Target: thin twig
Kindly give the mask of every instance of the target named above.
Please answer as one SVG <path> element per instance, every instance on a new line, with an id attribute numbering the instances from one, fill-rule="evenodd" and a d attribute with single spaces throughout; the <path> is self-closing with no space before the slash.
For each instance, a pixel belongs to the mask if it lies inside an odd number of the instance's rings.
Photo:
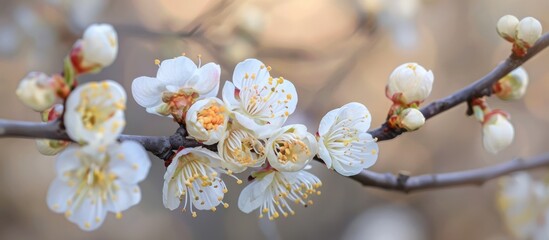
<path id="1" fill-rule="evenodd" d="M 528 53 L 523 57 L 518 57 L 514 55 L 509 56 L 505 61 L 501 63 L 489 73 L 480 79 L 450 95 L 444 98 L 435 101 L 422 108 L 421 111 L 426 119 L 433 117 L 471 99 L 491 95 L 491 89 L 493 84 L 513 70 L 521 65 L 544 49 L 549 45 L 549 33 L 542 36 L 532 48 L 528 49 Z M 394 129 L 390 127 L 385 122 L 382 126 L 376 129 L 369 131 L 371 135 L 381 141 L 393 139 L 406 131 L 403 129 Z"/>
<path id="2" fill-rule="evenodd" d="M 380 173 L 364 170 L 360 174 L 350 177 L 365 186 L 374 187 L 389 190 L 399 191 L 407 193 L 414 191 L 435 189 L 466 185 L 481 185 L 485 182 L 511 173 L 549 166 L 549 152 L 540 155 L 524 159 L 517 159 L 487 167 L 480 168 L 469 170 L 444 173 L 420 175 L 416 176 L 410 176 L 403 174 L 396 175 L 389 173 Z"/>

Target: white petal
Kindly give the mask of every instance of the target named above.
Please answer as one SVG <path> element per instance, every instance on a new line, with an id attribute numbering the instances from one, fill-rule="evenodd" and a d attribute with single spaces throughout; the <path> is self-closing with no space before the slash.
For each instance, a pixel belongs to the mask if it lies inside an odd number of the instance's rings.
<path id="1" fill-rule="evenodd" d="M 323 137 L 322 136 L 319 140 L 319 150 L 318 154 L 325 164 L 327 168 L 331 168 L 332 166 L 332 161 L 331 156 L 326 146 L 325 145 Z"/>
<path id="2" fill-rule="evenodd" d="M 288 95 L 292 97 L 287 101 L 289 102 L 284 105 L 287 106 L 286 111 L 290 114 L 292 114 L 295 110 L 297 105 L 298 99 L 298 95 L 295 87 L 291 81 L 284 79 L 283 83 L 279 85 L 276 89 L 278 90 L 281 96 L 282 100 L 286 100 Z"/>
<path id="3" fill-rule="evenodd" d="M 166 208 L 173 210 L 179 207 L 180 202 L 179 195 L 180 191 L 177 187 L 177 183 L 173 180 L 175 172 L 179 163 L 178 159 L 180 155 L 180 153 L 187 149 L 184 149 L 177 154 L 173 159 L 174 159 L 167 168 L 164 175 L 163 196 L 163 203 Z"/>
<path id="4" fill-rule="evenodd" d="M 120 188 L 114 192 L 114 198 L 110 199 L 105 207 L 109 211 L 114 213 L 118 213 L 124 211 L 133 206 L 139 203 L 141 199 L 141 190 L 137 184 L 128 184 L 121 181 L 115 181 L 115 184 Z"/>
<path id="5" fill-rule="evenodd" d="M 193 74 L 197 69 L 196 64 L 190 59 L 184 56 L 181 56 L 176 58 L 162 61 L 162 62 L 157 73 L 157 78 L 161 81 L 163 85 L 173 85 L 181 87 L 187 87 L 187 81 L 191 78 Z"/>
<path id="6" fill-rule="evenodd" d="M 156 106 L 162 103 L 161 95 L 163 90 L 165 89 L 165 85 L 163 85 L 159 79 L 148 77 L 143 76 L 135 79 L 132 83 L 131 90 L 132 88 L 132 94 L 136 102 L 141 106 L 146 108 Z"/>
<path id="7" fill-rule="evenodd" d="M 257 80 L 261 80 L 262 81 L 268 79 L 270 76 L 264 64 L 260 61 L 256 59 L 247 59 L 237 64 L 233 73 L 233 82 L 237 89 L 242 89 L 243 85 L 242 86 L 242 81 L 245 77 L 246 73 L 250 78 L 252 74 L 256 75 Z"/>
<path id="8" fill-rule="evenodd" d="M 318 133 L 320 136 L 324 136 L 331 128 L 335 123 L 337 117 L 341 108 L 337 108 L 330 111 L 321 119 L 318 131 Z"/>
<path id="9" fill-rule="evenodd" d="M 354 119 L 360 119 L 362 120 L 360 124 L 354 127 L 358 129 L 363 131 L 367 131 L 369 129 L 371 122 L 371 117 L 370 113 L 366 107 L 362 104 L 354 102 L 352 102 L 343 106 L 341 109 L 342 118 L 346 118 L 346 117 Z"/>
<path id="10" fill-rule="evenodd" d="M 234 114 L 235 118 L 240 125 L 250 130 L 260 138 L 264 138 L 272 134 L 274 130 L 278 129 L 281 125 L 277 123 L 276 125 L 272 124 L 269 124 L 261 125 L 257 123 L 252 119 L 238 112 L 234 112 Z"/>
<path id="11" fill-rule="evenodd" d="M 47 196 L 47 204 L 49 208 L 53 211 L 57 213 L 63 213 L 68 210 L 68 200 L 72 198 L 76 191 L 76 186 L 70 187 L 68 183 L 56 177 L 50 185 Z"/>
<path id="12" fill-rule="evenodd" d="M 95 194 L 90 197 L 85 195 L 82 199 L 81 202 L 75 203 L 75 207 L 72 212 L 68 218 L 71 222 L 75 223 L 83 230 L 87 231 L 91 231 L 97 229 L 103 222 L 106 216 L 107 210 L 103 204 L 99 195 Z"/>
<path id="13" fill-rule="evenodd" d="M 163 203 L 165 207 L 172 211 L 178 208 L 181 202 L 179 195 L 180 191 L 178 190 L 177 183 L 174 181 L 165 181 L 163 187 Z"/>
<path id="14" fill-rule="evenodd" d="M 67 171 L 71 171 L 80 168 L 82 165 L 78 156 L 80 149 L 77 144 L 71 144 L 68 148 L 61 152 L 57 159 L 55 164 L 57 176 L 64 180 L 66 179 L 65 174 Z"/>
<path id="15" fill-rule="evenodd" d="M 136 142 L 132 141 L 125 141 L 120 144 L 115 143 L 109 146 L 108 151 L 111 158 L 109 164 L 111 172 L 115 173 L 121 180 L 128 184 L 134 184 L 144 180 L 147 175 L 151 165 L 148 155 L 143 146 Z"/>
<path id="16" fill-rule="evenodd" d="M 192 85 L 195 90 L 197 90 L 201 97 L 212 97 L 216 96 L 219 88 L 220 82 L 220 66 L 214 63 L 209 63 L 204 65 L 196 71 L 198 77 L 198 81 L 194 83 L 189 83 L 189 85 Z"/>
<path id="17" fill-rule="evenodd" d="M 229 81 L 226 81 L 223 88 L 222 92 L 222 96 L 223 100 L 227 106 L 230 110 L 234 110 L 236 108 L 240 105 L 240 103 L 235 97 L 235 91 L 236 89 L 233 83 Z"/>
<path id="18" fill-rule="evenodd" d="M 267 187 L 272 183 L 275 172 L 273 172 L 268 174 L 261 179 L 256 179 L 243 189 L 239 197 L 238 201 L 238 205 L 239 209 L 245 213 L 249 213 L 258 208 L 263 204 Z"/>

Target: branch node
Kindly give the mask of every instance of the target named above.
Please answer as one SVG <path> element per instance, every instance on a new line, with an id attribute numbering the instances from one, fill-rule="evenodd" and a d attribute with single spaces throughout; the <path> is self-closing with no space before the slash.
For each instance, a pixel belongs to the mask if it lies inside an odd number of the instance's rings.
<path id="1" fill-rule="evenodd" d="M 397 187 L 400 189 L 405 190 L 406 183 L 410 177 L 411 173 L 407 171 L 400 171 L 397 176 Z"/>

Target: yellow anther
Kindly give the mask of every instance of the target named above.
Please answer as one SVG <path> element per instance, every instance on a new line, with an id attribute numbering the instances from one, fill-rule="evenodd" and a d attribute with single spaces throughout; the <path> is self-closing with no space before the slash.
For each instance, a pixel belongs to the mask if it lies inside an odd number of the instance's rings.
<path id="1" fill-rule="evenodd" d="M 87 221 L 84 225 L 84 227 L 89 229 L 90 227 L 91 229 L 91 224 L 88 222 Z"/>
<path id="2" fill-rule="evenodd" d="M 155 59 L 154 61 L 155 65 L 160 66 L 161 61 L 159 59 Z"/>
<path id="3" fill-rule="evenodd" d="M 269 212 L 268 211 L 268 208 L 263 208 L 262 212 L 265 213 Z"/>
<path id="4" fill-rule="evenodd" d="M 121 212 L 117 212 L 116 215 L 116 219 L 121 219 L 122 217 L 122 216 Z"/>
<path id="5" fill-rule="evenodd" d="M 211 210 L 211 211 L 215 212 L 217 210 L 216 207 L 212 207 Z"/>
<path id="6" fill-rule="evenodd" d="M 223 207 L 226 208 L 230 207 L 229 206 L 229 204 L 227 203 L 223 203 Z"/>
<path id="7" fill-rule="evenodd" d="M 192 213 L 192 217 L 195 218 L 197 217 L 197 213 L 193 211 Z"/>
<path id="8" fill-rule="evenodd" d="M 242 184 L 244 182 L 242 180 L 238 179 L 237 182 L 237 184 Z"/>

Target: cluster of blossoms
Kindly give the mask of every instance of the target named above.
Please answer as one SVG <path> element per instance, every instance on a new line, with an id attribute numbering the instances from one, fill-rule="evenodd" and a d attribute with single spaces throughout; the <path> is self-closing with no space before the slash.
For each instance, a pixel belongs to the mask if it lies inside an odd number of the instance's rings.
<path id="1" fill-rule="evenodd" d="M 296 108 L 298 97 L 294 84 L 282 77 L 271 77 L 271 67 L 255 59 L 248 59 L 238 64 L 233 73 L 232 81 L 226 81 L 222 91 L 222 99 L 216 98 L 220 80 L 220 67 L 213 63 L 198 66 L 186 56 L 161 61 L 156 77 L 138 77 L 132 84 L 132 93 L 137 103 L 146 108 L 147 112 L 172 118 L 185 126 L 189 136 L 206 145 L 216 145 L 217 153 L 202 147 L 178 149 L 171 159 L 164 177 L 163 201 L 166 208 L 174 210 L 184 201 L 183 211 L 189 208 L 193 217 L 198 215 L 194 209 L 215 211 L 219 205 L 228 206 L 223 200 L 228 190 L 220 175 L 224 174 L 237 179 L 237 184 L 243 182 L 234 175 L 253 167 L 250 184 L 243 189 L 238 201 L 239 208 L 247 213 L 260 209 L 260 217 L 267 216 L 270 220 L 295 213 L 289 202 L 310 206 L 313 202 L 308 198 L 314 194 L 320 194 L 321 181 L 308 171 L 310 161 L 318 154 L 325 162 L 327 166 L 346 176 L 358 174 L 362 169 L 372 166 L 377 158 L 377 143 L 367 131 L 370 125 L 371 117 L 366 107 L 358 103 L 351 103 L 328 113 L 322 120 L 316 138 L 303 124 L 283 125 Z"/>
<path id="2" fill-rule="evenodd" d="M 162 199 L 165 207 L 173 211 L 182 205 L 183 212 L 189 209 L 194 218 L 199 210 L 216 211 L 220 205 L 226 208 L 230 205 L 223 200 L 228 190 L 222 175 L 234 178 L 239 185 L 244 182 L 234 175 L 251 169 L 250 182 L 241 192 L 238 201 L 238 208 L 247 214 L 258 209 L 260 218 L 265 216 L 270 220 L 295 214 L 291 202 L 306 206 L 314 204 L 309 196 L 320 195 L 321 180 L 308 171 L 312 159 L 322 160 L 327 167 L 345 176 L 353 176 L 374 165 L 378 157 L 378 146 L 375 139 L 368 132 L 372 116 L 363 104 L 352 102 L 328 112 L 322 119 L 315 136 L 302 124 L 285 125 L 286 120 L 296 110 L 298 96 L 294 85 L 284 77 L 271 77 L 271 67 L 256 59 L 248 59 L 236 64 L 231 81 L 226 81 L 222 90 L 222 99 L 216 97 L 219 91 L 221 68 L 215 62 L 202 65 L 200 57 L 198 65 L 184 55 L 176 58 L 155 62 L 160 66 L 155 77 L 139 77 L 134 80 L 131 87 L 133 99 L 150 113 L 171 118 L 186 129 L 184 137 L 196 140 L 204 146 L 186 148 L 181 145 L 166 161 Z M 41 113 L 43 122 L 62 121 L 68 135 L 72 141 L 40 139 L 37 143 L 39 151 L 46 155 L 59 154 L 56 165 L 57 177 L 48 190 L 47 204 L 54 212 L 61 213 L 84 230 L 93 230 L 100 226 L 109 211 L 121 218 L 121 212 L 140 202 L 141 194 L 138 184 L 147 176 L 151 164 L 143 146 L 135 142 L 118 140 L 126 123 L 124 113 L 127 99 L 123 86 L 109 80 L 78 85 L 75 77 L 81 74 L 97 72 L 113 63 L 118 51 L 117 35 L 111 25 L 92 25 L 75 44 L 66 59 L 63 73 L 50 76 L 43 73 L 31 73 L 21 81 L 16 93 L 23 103 Z M 416 63 L 406 63 L 399 66 L 390 74 L 385 94 L 393 103 L 389 111 L 387 121 L 389 127 L 413 131 L 419 129 L 426 121 L 418 107 L 430 95 L 434 78 L 433 73 Z M 471 100 L 471 107 L 476 118 L 482 123 L 484 147 L 494 154 L 510 144 L 515 134 L 507 113 L 489 108 L 484 97 Z M 513 41 L 515 53 L 520 56 L 539 39 L 537 20 L 528 17 L 510 27 L 516 20 L 511 16 L 506 16 L 498 22 L 498 31 L 506 40 Z M 518 68 L 493 85 L 493 93 L 503 100 L 519 99 L 524 95 L 529 78 L 523 68 Z M 526 209 L 513 207 L 513 201 L 531 201 L 527 199 L 514 199 L 512 195 L 530 180 L 520 177 L 517 188 L 512 184 L 503 194 L 502 208 L 508 209 L 511 217 Z M 545 196 L 547 190 L 534 187 L 535 197 Z M 64 104 L 55 104 L 59 100 Z"/>
<path id="3" fill-rule="evenodd" d="M 536 19 L 532 17 L 526 17 L 519 21 L 515 16 L 511 15 L 506 15 L 501 17 L 497 23 L 497 31 L 500 36 L 509 42 L 513 43 L 513 51 L 516 55 L 520 56 L 524 56 L 529 48 L 532 47 L 541 36 L 542 32 L 542 26 L 540 22 Z"/>
<path id="4" fill-rule="evenodd" d="M 528 173 L 521 172 L 511 176 L 503 178 L 500 182 L 501 189 L 497 197 L 497 205 L 506 225 L 513 235 L 518 239 L 544 240 L 549 238 L 549 189 L 546 183 L 532 179 Z"/>
<path id="5" fill-rule="evenodd" d="M 65 61 L 64 73 L 51 76 L 42 73 L 32 72 L 22 80 L 15 93 L 24 104 L 41 113 L 43 122 L 62 121 L 68 136 L 76 143 L 60 140 L 38 139 L 37 144 L 38 150 L 45 155 L 55 155 L 59 153 L 55 166 L 57 176 L 50 186 L 47 197 L 47 204 L 52 211 L 65 214 L 68 220 L 77 224 L 82 230 L 94 230 L 102 224 L 108 212 L 114 213 L 118 219 L 122 216 L 121 212 L 140 202 L 141 192 L 138 183 L 146 178 L 151 164 L 143 145 L 131 141 L 117 142 L 125 124 L 124 112 L 127 99 L 124 89 L 116 82 L 109 80 L 84 84 L 76 87 L 76 77 L 80 74 L 96 72 L 109 65 L 114 61 L 118 48 L 116 31 L 109 25 L 92 25 L 84 32 L 84 38 L 78 41 Z M 55 104 L 59 100 L 64 104 Z"/>

